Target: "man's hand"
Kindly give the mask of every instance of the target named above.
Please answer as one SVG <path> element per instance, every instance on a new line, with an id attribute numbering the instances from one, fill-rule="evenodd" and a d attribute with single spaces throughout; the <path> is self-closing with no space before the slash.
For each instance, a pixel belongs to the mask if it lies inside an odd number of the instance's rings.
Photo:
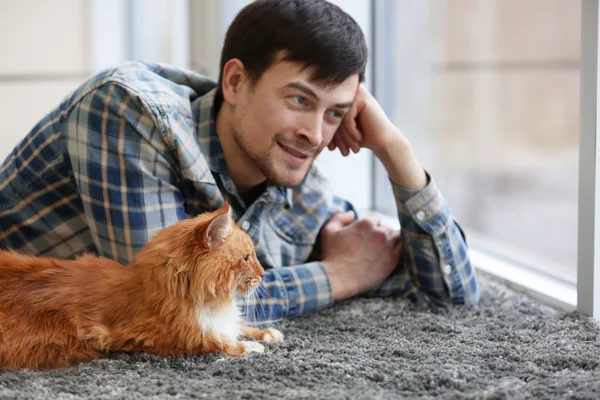
<path id="1" fill-rule="evenodd" d="M 331 151 L 338 147 L 344 156 L 348 156 L 351 150 L 356 153 L 362 148 L 367 148 L 371 150 L 376 154 L 380 153 L 392 144 L 392 142 L 406 140 L 397 128 L 391 122 L 378 102 L 368 91 L 362 84 L 359 87 L 352 106 L 346 115 L 328 147 Z"/>
<path id="2" fill-rule="evenodd" d="M 373 151 L 376 157 L 381 160 L 392 181 L 403 187 L 410 188 L 424 188 L 427 184 L 427 178 L 424 170 L 416 158 L 410 143 L 397 127 L 393 125 L 378 102 L 363 85 L 360 85 L 356 94 L 353 105 L 345 117 L 328 146 L 330 150 L 340 149 L 343 156 L 348 156 L 351 150 L 357 154 L 361 148 L 367 148 Z"/>
<path id="3" fill-rule="evenodd" d="M 354 221 L 354 214 L 351 212 L 335 214 L 321 232 L 322 239 L 323 265 L 327 272 L 332 286 L 334 300 L 337 301 L 348 298 L 375 288 L 384 281 L 398 264 L 401 248 L 399 231 L 384 224 L 376 217 L 367 217 Z"/>

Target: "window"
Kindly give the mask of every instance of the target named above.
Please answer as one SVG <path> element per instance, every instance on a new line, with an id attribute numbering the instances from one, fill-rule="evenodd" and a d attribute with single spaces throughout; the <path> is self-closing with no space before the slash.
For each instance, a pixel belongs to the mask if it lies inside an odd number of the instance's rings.
<path id="1" fill-rule="evenodd" d="M 468 233 L 471 247 L 485 250 L 499 257 L 515 260 L 574 283 L 577 275 L 577 229 L 581 5 L 580 1 L 534 0 L 524 3 L 518 0 L 444 1 L 375 0 L 376 12 L 375 84 L 377 96 L 394 122 L 412 142 L 421 161 L 434 178 L 451 207 L 455 216 Z M 385 171 L 377 165 L 375 208 L 388 213 L 396 213 Z"/>

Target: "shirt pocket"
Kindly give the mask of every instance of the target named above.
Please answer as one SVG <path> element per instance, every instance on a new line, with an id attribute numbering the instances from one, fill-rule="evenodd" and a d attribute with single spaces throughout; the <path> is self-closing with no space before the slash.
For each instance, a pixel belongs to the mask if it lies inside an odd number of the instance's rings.
<path id="1" fill-rule="evenodd" d="M 271 255 L 275 260 L 279 260 L 281 266 L 288 266 L 306 263 L 311 254 L 317 239 L 320 228 L 325 219 L 309 215 L 299 215 L 282 207 L 274 210 L 268 214 L 267 218 L 268 232 L 265 233 L 267 237 L 266 244 Z"/>

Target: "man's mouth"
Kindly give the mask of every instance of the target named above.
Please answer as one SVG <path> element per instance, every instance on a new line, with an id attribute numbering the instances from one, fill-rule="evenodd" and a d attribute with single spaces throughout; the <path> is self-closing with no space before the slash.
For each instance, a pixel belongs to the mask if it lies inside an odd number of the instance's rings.
<path id="1" fill-rule="evenodd" d="M 312 155 L 309 153 L 307 153 L 286 145 L 280 142 L 278 142 L 279 146 L 285 151 L 291 155 L 297 158 L 302 159 L 306 159 L 310 157 Z"/>

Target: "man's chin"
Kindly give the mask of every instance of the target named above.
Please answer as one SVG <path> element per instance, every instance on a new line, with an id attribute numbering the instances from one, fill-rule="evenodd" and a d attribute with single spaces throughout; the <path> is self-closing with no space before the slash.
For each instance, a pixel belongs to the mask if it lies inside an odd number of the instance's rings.
<path id="1" fill-rule="evenodd" d="M 270 180 L 278 186 L 282 186 L 288 188 L 296 188 L 300 186 L 305 180 L 307 175 L 310 168 L 308 168 L 304 171 L 297 171 L 299 170 L 291 171 L 287 171 L 287 174 L 275 174 L 275 176 L 272 176 Z"/>
<path id="2" fill-rule="evenodd" d="M 282 187 L 294 189 L 298 187 L 304 182 L 304 178 L 302 179 L 278 179 L 272 180 L 273 183 L 278 186 L 282 186 Z"/>

